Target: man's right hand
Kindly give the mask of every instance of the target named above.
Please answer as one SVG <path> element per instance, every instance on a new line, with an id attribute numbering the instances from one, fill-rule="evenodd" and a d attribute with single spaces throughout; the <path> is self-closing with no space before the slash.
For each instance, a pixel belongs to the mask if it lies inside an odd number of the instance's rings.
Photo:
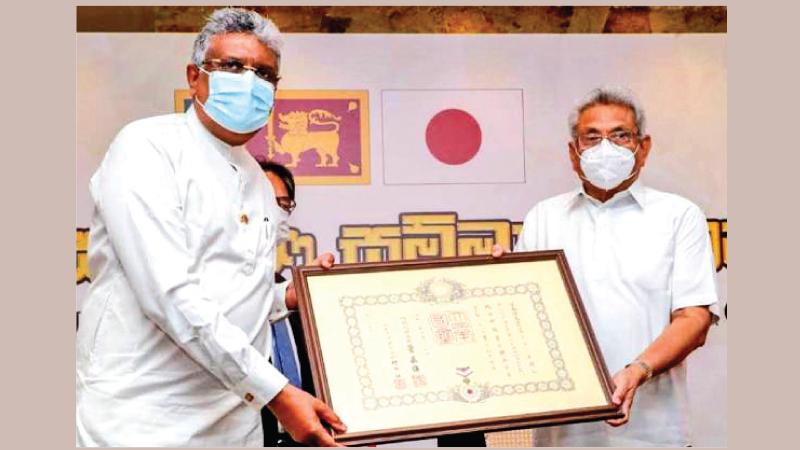
<path id="1" fill-rule="evenodd" d="M 491 253 L 494 258 L 498 258 L 504 255 L 505 254 L 511 253 L 509 249 L 507 249 L 503 248 L 500 244 L 494 244 L 492 248 L 492 253 Z"/>
<path id="2" fill-rule="evenodd" d="M 305 392 L 291 385 L 287 384 L 267 405 L 271 411 L 293 439 L 298 442 L 311 446 L 342 447 L 343 445 L 336 443 L 321 421 L 328 424 L 336 431 L 342 433 L 346 431 L 346 427 L 339 418 L 325 403 Z"/>

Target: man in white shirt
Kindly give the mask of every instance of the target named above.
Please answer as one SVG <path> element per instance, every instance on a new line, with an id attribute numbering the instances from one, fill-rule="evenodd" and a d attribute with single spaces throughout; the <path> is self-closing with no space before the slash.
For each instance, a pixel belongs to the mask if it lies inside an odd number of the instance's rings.
<path id="1" fill-rule="evenodd" d="M 632 92 L 619 86 L 592 90 L 576 107 L 569 120 L 572 139 L 568 146 L 571 163 L 581 183 L 574 191 L 543 200 L 531 209 L 526 218 L 514 251 L 564 249 L 609 371 L 614 375 L 613 401 L 620 406 L 626 417 L 620 419 L 537 429 L 534 434 L 536 446 L 685 446 L 690 444 L 685 359 L 692 351 L 703 344 L 712 321 L 717 315 L 717 299 L 712 252 L 706 219 L 702 211 L 687 199 L 646 187 L 637 180 L 652 145 L 650 136 L 645 134 L 644 112 Z"/>
<path id="2" fill-rule="evenodd" d="M 273 104 L 280 57 L 280 35 L 273 23 L 254 12 L 237 9 L 216 10 L 195 41 L 192 63 L 186 69 L 194 105 L 187 113 L 154 117 L 132 122 L 119 131 L 89 186 L 95 206 L 90 233 L 89 262 L 94 278 L 84 306 L 77 341 L 76 417 L 78 446 L 262 446 L 263 436 L 259 411 L 265 404 L 295 440 L 312 445 L 337 445 L 323 423 L 340 432 L 346 429 L 334 412 L 317 399 L 295 387 L 265 357 L 271 347 L 270 322 L 284 318 L 297 302 L 292 285 L 274 283 L 275 246 L 281 221 L 275 193 L 256 162 L 242 146 L 265 125 Z M 316 263 L 329 268 L 333 262 L 329 255 Z"/>

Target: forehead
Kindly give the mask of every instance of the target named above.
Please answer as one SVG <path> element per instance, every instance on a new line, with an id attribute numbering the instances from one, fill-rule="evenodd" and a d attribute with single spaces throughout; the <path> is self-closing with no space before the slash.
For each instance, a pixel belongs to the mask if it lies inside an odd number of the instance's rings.
<path id="1" fill-rule="evenodd" d="M 603 130 L 613 130 L 614 128 L 623 127 L 629 129 L 636 129 L 635 116 L 633 110 L 626 106 L 614 104 L 596 104 L 585 109 L 579 114 L 577 124 L 578 130 L 586 130 L 590 129 Z"/>
<path id="2" fill-rule="evenodd" d="M 209 46 L 206 57 L 211 58 L 235 58 L 248 64 L 276 67 L 277 63 L 277 58 L 274 52 L 265 45 L 254 35 L 250 33 L 225 33 L 212 36 L 209 42 Z"/>

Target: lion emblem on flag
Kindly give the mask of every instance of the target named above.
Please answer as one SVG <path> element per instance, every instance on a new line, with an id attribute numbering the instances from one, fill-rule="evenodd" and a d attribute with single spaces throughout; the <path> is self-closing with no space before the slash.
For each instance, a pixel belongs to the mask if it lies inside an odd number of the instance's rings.
<path id="1" fill-rule="evenodd" d="M 313 150 L 319 155 L 316 167 L 339 167 L 339 149 L 340 139 L 339 130 L 341 118 L 324 109 L 316 109 L 309 111 L 293 111 L 278 114 L 278 127 L 286 131 L 278 142 L 272 135 L 268 139 L 268 155 L 271 160 L 278 153 L 289 155 L 290 159 L 285 165 L 290 168 L 297 167 L 302 153 Z M 332 126 L 332 129 L 310 131 L 310 125 Z"/>

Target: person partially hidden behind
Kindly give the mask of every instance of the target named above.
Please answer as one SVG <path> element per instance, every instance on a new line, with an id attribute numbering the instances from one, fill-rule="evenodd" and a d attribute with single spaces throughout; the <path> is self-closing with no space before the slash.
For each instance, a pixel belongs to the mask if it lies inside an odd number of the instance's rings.
<path id="1" fill-rule="evenodd" d="M 286 318 L 272 323 L 273 340 L 272 363 L 288 378 L 290 383 L 313 395 L 315 391 L 299 314 L 291 314 Z M 290 170 L 281 164 L 270 161 L 259 161 L 259 165 L 275 191 L 275 200 L 282 211 L 278 229 L 278 245 L 286 245 L 290 238 L 290 230 L 288 219 L 296 206 L 296 197 L 295 180 Z M 265 406 L 262 410 L 262 421 L 264 429 L 264 447 L 286 447 L 303 445 L 292 439 L 278 423 L 274 417 Z M 277 271 L 275 275 L 276 283 L 284 282 L 285 278 Z M 320 256 L 320 258 L 332 261 L 334 255 L 327 253 Z"/>
<path id="2" fill-rule="evenodd" d="M 325 424 L 342 433 L 347 429 L 330 407 L 290 383 L 267 359 L 272 343 L 270 323 L 285 317 L 297 302 L 293 284 L 274 281 L 275 253 L 284 212 L 277 204 L 274 191 L 253 157 L 242 146 L 266 124 L 278 85 L 281 41 L 277 27 L 254 11 L 228 8 L 214 11 L 195 41 L 192 61 L 185 69 L 194 105 L 186 112 L 137 120 L 125 126 L 115 138 L 89 185 L 94 205 L 88 258 L 94 277 L 81 316 L 76 345 L 76 437 L 78 446 L 240 447 L 264 445 L 260 411 L 265 404 L 294 440 L 317 446 L 338 446 Z M 329 269 L 333 260 L 319 260 L 313 263 Z"/>
<path id="3" fill-rule="evenodd" d="M 533 433 L 535 446 L 690 446 L 685 357 L 704 343 L 711 324 L 718 318 L 714 264 L 706 219 L 700 208 L 685 198 L 644 186 L 638 179 L 652 146 L 651 137 L 645 133 L 645 112 L 629 88 L 610 86 L 592 90 L 575 108 L 568 121 L 572 139 L 568 142 L 568 155 L 579 181 L 576 190 L 538 202 L 526 216 L 514 251 L 563 249 L 576 281 L 583 302 L 615 385 L 612 401 L 621 407 L 625 417 L 608 421 L 540 428 Z M 494 248 L 495 257 L 503 249 Z"/>

